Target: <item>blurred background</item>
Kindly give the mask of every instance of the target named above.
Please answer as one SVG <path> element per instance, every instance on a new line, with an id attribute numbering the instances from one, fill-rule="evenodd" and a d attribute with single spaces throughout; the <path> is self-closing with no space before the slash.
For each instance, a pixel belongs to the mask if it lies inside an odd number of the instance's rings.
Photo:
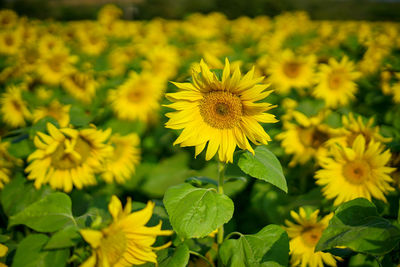
<path id="1" fill-rule="evenodd" d="M 41 19 L 45 19 L 50 18 L 60 20 L 95 19 L 97 12 L 101 6 L 107 3 L 114 3 L 124 10 L 125 19 L 151 19 L 155 17 L 160 17 L 170 19 L 179 19 L 183 18 L 188 14 L 195 12 L 207 13 L 215 11 L 224 13 L 228 18 L 233 19 L 242 16 L 248 16 L 252 17 L 260 15 L 274 16 L 286 11 L 303 10 L 307 12 L 312 19 L 347 20 L 396 21 L 400 21 L 400 0 L 244 0 L 141 0 L 117 0 L 113 1 L 107 0 L 0 0 L 0 8 L 10 8 L 15 10 L 18 14 Z"/>

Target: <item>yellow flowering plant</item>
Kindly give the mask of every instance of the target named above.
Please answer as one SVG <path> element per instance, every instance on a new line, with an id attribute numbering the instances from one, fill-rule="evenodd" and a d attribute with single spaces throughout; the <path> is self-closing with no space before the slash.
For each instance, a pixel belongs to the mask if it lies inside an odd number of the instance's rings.
<path id="1" fill-rule="evenodd" d="M 100 9 L 96 19 L 64 21 L 35 19 L 21 16 L 11 10 L 0 11 L 0 266 L 156 267 L 210 266 L 215 267 L 299 266 L 304 267 L 341 266 L 399 266 L 400 234 L 399 221 L 400 171 L 400 23 L 389 22 L 311 20 L 305 12 L 283 13 L 274 17 L 267 16 L 230 18 L 219 12 L 207 14 L 193 13 L 180 20 L 156 18 L 148 20 L 127 20 L 127 11 L 109 3 Z"/>

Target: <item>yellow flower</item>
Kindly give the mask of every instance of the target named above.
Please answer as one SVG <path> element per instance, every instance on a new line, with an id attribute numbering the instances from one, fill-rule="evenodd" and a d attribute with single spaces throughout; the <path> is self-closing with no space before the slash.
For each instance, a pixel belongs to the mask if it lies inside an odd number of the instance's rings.
<path id="1" fill-rule="evenodd" d="M 82 101 L 84 103 L 89 104 L 95 95 L 98 84 L 90 74 L 86 73 L 82 73 L 78 71 L 73 71 L 62 80 L 62 85 L 65 90 L 73 97 L 78 100 Z"/>
<path id="2" fill-rule="evenodd" d="M 50 34 L 46 34 L 42 36 L 41 36 L 38 41 L 38 50 L 42 56 L 43 57 L 48 57 L 49 55 L 54 53 L 65 52 L 67 49 L 63 40 L 59 37 L 55 35 Z"/>
<path id="3" fill-rule="evenodd" d="M 357 86 L 355 80 L 360 77 L 360 73 L 355 71 L 353 62 L 349 61 L 347 57 L 343 57 L 341 61 L 339 62 L 334 59 L 333 58 L 329 59 L 329 64 L 324 64 L 320 66 L 320 71 L 317 75 L 318 85 L 314 88 L 313 95 L 317 98 L 323 99 L 328 107 L 335 108 L 339 106 L 343 106 L 347 105 L 349 101 L 355 98 L 354 94 L 355 94 L 357 90 Z"/>
<path id="4" fill-rule="evenodd" d="M 90 31 L 86 30 L 86 27 L 81 28 L 77 35 L 80 44 L 80 48 L 83 52 L 88 54 L 91 55 L 98 55 L 106 48 L 107 44 L 107 42 L 105 38 L 104 39 L 104 35 L 96 26 L 98 25 L 89 24 L 91 25 L 87 27 L 90 27 Z"/>
<path id="5" fill-rule="evenodd" d="M 119 19 L 119 18 L 123 13 L 121 9 L 116 6 L 112 4 L 107 4 L 101 8 L 98 14 L 98 20 L 100 23 L 101 24 L 107 25 Z"/>
<path id="6" fill-rule="evenodd" d="M 37 71 L 42 80 L 45 84 L 58 85 L 62 80 L 65 77 L 74 71 L 73 63 L 77 62 L 77 57 L 69 54 L 68 50 L 63 49 L 58 51 L 53 52 L 43 57 L 38 64 Z"/>
<path id="7" fill-rule="evenodd" d="M 140 150 L 138 147 L 140 141 L 138 135 L 134 134 L 130 134 L 125 136 L 120 136 L 119 134 L 115 134 L 111 136 L 110 141 L 114 148 L 113 154 L 106 161 L 104 165 L 104 172 L 102 173 L 102 177 L 107 183 L 111 183 L 115 179 L 119 183 L 123 183 L 131 177 L 135 170 L 135 166 L 139 163 L 140 159 Z"/>
<path id="8" fill-rule="evenodd" d="M 90 244 L 93 250 L 92 255 L 80 266 L 85 267 L 126 267 L 134 265 L 140 265 L 149 262 L 157 264 L 157 256 L 153 250 L 162 249 L 170 246 L 170 241 L 161 247 L 152 247 L 156 240 L 157 236 L 167 236 L 172 234 L 172 231 L 166 230 L 161 230 L 162 223 L 160 222 L 157 226 L 149 227 L 145 226 L 151 217 L 155 204 L 149 201 L 144 209 L 131 213 L 131 199 L 127 198 L 127 203 L 123 209 L 120 201 L 116 196 L 112 196 L 111 202 L 108 207 L 114 221 L 107 227 L 100 231 L 88 229 L 83 229 L 80 232 L 85 241 Z"/>
<path id="9" fill-rule="evenodd" d="M 334 199 L 335 206 L 350 200 L 361 197 L 371 200 L 372 197 L 386 202 L 385 194 L 395 189 L 390 184 L 394 180 L 388 175 L 396 169 L 388 167 L 388 163 L 391 157 L 389 149 L 383 152 L 384 148 L 382 144 L 372 139 L 367 145 L 364 135 L 358 135 L 351 146 L 335 146 L 331 148 L 329 155 L 320 158 L 320 164 L 322 168 L 315 173 L 316 183 L 323 187 L 322 191 L 325 197 L 329 199 Z"/>
<path id="10" fill-rule="evenodd" d="M 45 117 L 51 117 L 57 120 L 61 128 L 62 127 L 67 127 L 69 123 L 70 119 L 69 112 L 71 106 L 69 105 L 63 105 L 59 102 L 57 100 L 53 100 L 47 107 L 40 107 L 36 109 L 33 113 L 33 123 L 37 122 L 41 119 Z"/>
<path id="11" fill-rule="evenodd" d="M 79 189 L 85 186 L 96 184 L 95 173 L 99 172 L 105 159 L 112 153 L 112 147 L 105 143 L 111 132 L 110 130 L 104 131 L 98 130 L 94 128 L 78 130 L 67 128 L 58 129 L 53 125 L 48 122 L 47 127 L 49 135 L 38 132 L 34 139 L 34 143 L 37 149 L 28 157 L 29 164 L 25 170 L 28 174 L 28 179 L 35 180 L 34 186 L 39 189 L 43 184 L 49 184 L 54 189 L 61 189 L 67 192 L 71 191 L 74 186 Z"/>
<path id="12" fill-rule="evenodd" d="M 146 60 L 142 61 L 142 65 L 144 70 L 152 73 L 158 77 L 165 79 L 169 79 L 175 76 L 177 72 L 177 69 L 179 65 L 179 58 L 178 52 L 176 48 L 172 46 L 165 46 L 155 47 L 151 46 L 153 47 L 146 55 Z"/>
<path id="13" fill-rule="evenodd" d="M 277 135 L 275 139 L 281 140 L 283 144 L 281 144 L 284 149 L 286 154 L 292 154 L 293 158 L 288 166 L 295 166 L 297 163 L 304 164 L 311 159 L 317 159 L 327 153 L 327 142 L 329 138 L 335 135 L 336 131 L 325 124 L 323 122 L 326 117 L 327 113 L 323 111 L 314 117 L 308 117 L 302 113 L 297 111 L 290 111 L 289 118 L 294 117 L 294 122 L 286 120 L 283 123 L 283 127 L 284 131 Z"/>
<path id="14" fill-rule="evenodd" d="M 4 10 L 0 10 L 0 28 L 10 28 L 16 25 L 18 20 L 18 16 L 13 10 L 5 9 Z"/>
<path id="15" fill-rule="evenodd" d="M 25 120 L 31 118 L 31 114 L 27 107 L 27 103 L 22 99 L 21 90 L 19 87 L 11 86 L 8 87 L 6 92 L 2 94 L 0 101 L 1 108 L 0 110 L 2 117 L 3 121 L 8 125 L 14 128 L 16 127 L 25 126 L 26 124 Z"/>
<path id="16" fill-rule="evenodd" d="M 21 165 L 22 161 L 11 156 L 8 152 L 8 148 L 11 144 L 8 142 L 2 142 L 0 138 L 0 189 L 4 188 L 4 184 L 6 184 L 10 181 L 12 169 L 15 165 Z"/>
<path id="17" fill-rule="evenodd" d="M 111 107 L 119 119 L 128 120 L 135 120 L 137 119 L 141 121 L 147 122 L 151 115 L 159 109 L 159 101 L 161 97 L 163 89 L 163 83 L 158 79 L 154 77 L 152 73 L 148 72 L 144 72 L 142 73 L 131 73 L 129 78 L 115 90 L 110 90 L 109 95 L 109 100 L 111 103 Z"/>
<path id="18" fill-rule="evenodd" d="M 16 54 L 20 51 L 21 39 L 20 35 L 18 31 L 13 31 L 10 30 L 6 31 L 0 32 L 0 54 L 12 55 Z"/>
<path id="19" fill-rule="evenodd" d="M 333 213 L 328 214 L 320 220 L 318 220 L 319 209 L 308 216 L 303 208 L 301 207 L 298 213 L 291 211 L 291 217 L 297 222 L 295 223 L 288 220 L 285 220 L 286 227 L 285 228 L 290 239 L 289 246 L 290 246 L 291 266 L 298 266 L 321 267 L 325 264 L 331 266 L 336 266 L 336 260 L 340 260 L 340 258 L 332 255 L 333 254 L 322 252 L 315 252 L 315 247 L 321 237 L 323 230 L 327 228 L 329 221 L 333 217 Z"/>
<path id="20" fill-rule="evenodd" d="M 234 68 L 232 76 L 229 62 L 227 58 L 221 81 L 212 73 L 204 62 L 200 61 L 200 73 L 193 70 L 192 75 L 193 83 L 174 83 L 181 91 L 167 94 L 167 98 L 174 103 L 166 106 L 178 111 L 165 114 L 170 119 L 166 124 L 166 128 L 177 129 L 184 129 L 174 143 L 183 146 L 195 146 L 195 156 L 202 152 L 208 142 L 206 160 L 210 160 L 218 151 L 220 161 L 227 162 L 233 162 L 233 156 L 236 146 L 254 153 L 248 139 L 257 145 L 262 144 L 267 144 L 271 139 L 259 123 L 273 123 L 277 122 L 274 115 L 264 112 L 276 107 L 268 103 L 257 102 L 267 97 L 272 91 L 266 91 L 268 84 L 258 84 L 263 81 L 263 77 L 254 78 L 254 68 L 242 77 L 239 67 Z"/>
<path id="21" fill-rule="evenodd" d="M 0 257 L 4 257 L 7 253 L 8 251 L 8 247 L 2 244 L 0 244 Z M 0 267 L 7 267 L 7 265 L 5 264 L 0 262 Z"/>
<path id="22" fill-rule="evenodd" d="M 313 82 L 314 78 L 314 70 L 316 59 L 315 55 L 305 56 L 297 56 L 291 50 L 286 50 L 281 53 L 277 59 L 271 63 L 267 70 L 270 75 L 267 80 L 275 87 L 277 92 L 280 93 L 285 94 L 289 92 L 291 88 L 299 89 L 311 86 Z"/>

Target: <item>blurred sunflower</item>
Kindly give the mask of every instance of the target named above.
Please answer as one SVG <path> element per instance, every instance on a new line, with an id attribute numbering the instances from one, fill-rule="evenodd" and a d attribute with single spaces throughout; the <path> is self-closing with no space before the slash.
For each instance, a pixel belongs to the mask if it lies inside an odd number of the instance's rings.
<path id="1" fill-rule="evenodd" d="M 272 84 L 278 93 L 285 94 L 289 92 L 291 88 L 299 89 L 311 86 L 313 82 L 314 78 L 314 70 L 316 61 L 316 57 L 313 55 L 305 56 L 301 56 L 295 55 L 291 50 L 286 50 L 279 54 L 279 56 L 276 60 L 271 62 L 267 68 L 267 72 L 270 76 L 268 77 L 268 81 Z"/>
<path id="2" fill-rule="evenodd" d="M 313 117 L 309 117 L 298 111 L 291 111 L 288 118 L 294 117 L 294 123 L 286 119 L 283 123 L 283 127 L 284 131 L 277 135 L 276 139 L 282 141 L 282 146 L 284 149 L 286 154 L 291 154 L 294 156 L 288 166 L 293 166 L 299 163 L 304 164 L 313 158 L 317 159 L 327 153 L 327 141 L 336 134 L 336 130 L 323 123 L 323 122 L 327 115 L 327 112 L 322 112 Z"/>
<path id="3" fill-rule="evenodd" d="M 45 84 L 54 85 L 58 85 L 63 79 L 63 78 L 67 76 L 75 70 L 73 64 L 78 60 L 78 56 L 73 56 L 69 54 L 68 50 L 62 49 L 64 50 L 57 51 L 49 54 L 41 58 L 40 62 L 38 64 L 37 71 L 42 80 Z"/>
<path id="4" fill-rule="evenodd" d="M 154 112 L 158 110 L 160 105 L 159 103 L 163 90 L 163 85 L 162 81 L 154 77 L 153 73 L 147 72 L 143 72 L 141 73 L 131 73 L 128 79 L 121 85 L 117 89 L 109 91 L 108 99 L 111 103 L 112 109 L 119 119 L 128 120 L 135 120 L 137 119 L 141 121 L 147 122 Z"/>
<path id="5" fill-rule="evenodd" d="M 291 211 L 291 217 L 297 222 L 295 223 L 288 220 L 285 220 L 286 227 L 285 228 L 290 239 L 289 246 L 290 246 L 291 266 L 298 266 L 321 267 L 325 264 L 329 266 L 337 266 L 336 260 L 340 260 L 340 258 L 329 253 L 321 252 L 322 251 L 315 252 L 315 247 L 322 235 L 322 233 L 327 227 L 330 220 L 333 216 L 333 212 L 318 220 L 319 209 L 315 211 L 311 214 L 309 216 L 301 206 L 298 213 Z"/>
<path id="6" fill-rule="evenodd" d="M 21 37 L 19 31 L 13 31 L 10 30 L 6 31 L 0 32 L 0 54 L 13 55 L 19 53 L 21 44 Z"/>
<path id="7" fill-rule="evenodd" d="M 8 125 L 14 128 L 27 125 L 25 120 L 31 118 L 31 114 L 27 107 L 27 103 L 23 99 L 21 93 L 21 88 L 14 86 L 9 86 L 6 91 L 6 92 L 1 95 L 0 102 L 1 107 L 0 110 L 2 117 L 3 121 Z"/>
<path id="8" fill-rule="evenodd" d="M 18 16 L 15 12 L 15 11 L 7 9 L 3 9 L 5 10 L 0 10 L 0 28 L 9 28 L 14 27 L 17 23 L 18 20 Z"/>
<path id="9" fill-rule="evenodd" d="M 314 88 L 313 95 L 317 98 L 323 99 L 328 107 L 334 108 L 347 105 L 349 101 L 355 98 L 355 94 L 357 90 L 357 86 L 354 81 L 362 75 L 359 72 L 355 71 L 355 66 L 345 55 L 340 62 L 336 61 L 334 58 L 330 58 L 328 64 L 321 65 L 317 77 L 318 85 Z"/>
<path id="10" fill-rule="evenodd" d="M 110 137 L 110 142 L 114 148 L 113 153 L 104 163 L 104 170 L 101 176 L 108 183 L 112 183 L 114 179 L 118 183 L 123 183 L 131 177 L 135 170 L 136 165 L 140 162 L 140 149 L 138 148 L 140 140 L 137 134 L 131 134 L 124 136 L 120 136 L 119 134 L 115 134 Z"/>
<path id="11" fill-rule="evenodd" d="M 0 138 L 0 189 L 4 188 L 4 184 L 6 184 L 10 181 L 12 169 L 15 165 L 20 165 L 22 164 L 22 160 L 14 158 L 14 157 L 9 154 L 8 149 L 11 143 L 3 141 Z"/>
<path id="12" fill-rule="evenodd" d="M 62 86 L 71 96 L 80 101 L 87 104 L 91 102 L 92 99 L 95 95 L 98 84 L 94 79 L 90 73 L 84 73 L 77 71 L 73 71 L 66 76 L 62 81 Z"/>
<path id="13" fill-rule="evenodd" d="M 48 106 L 44 107 L 40 107 L 33 111 L 33 123 L 37 122 L 41 119 L 45 117 L 51 117 L 57 120 L 58 124 L 62 127 L 67 127 L 69 123 L 70 119 L 69 113 L 71 105 L 63 105 L 57 100 L 53 100 Z"/>
<path id="14" fill-rule="evenodd" d="M 390 184 L 394 180 L 389 175 L 396 169 L 387 166 L 392 155 L 389 150 L 383 151 L 384 147 L 381 143 L 371 140 L 367 144 L 365 137 L 360 134 L 355 139 L 352 146 L 342 146 L 338 145 L 331 148 L 329 155 L 320 158 L 320 164 L 322 168 L 315 173 L 316 183 L 323 187 L 322 191 L 325 197 L 329 199 L 334 199 L 335 206 L 350 200 L 361 197 L 371 200 L 372 197 L 386 202 L 385 194 L 395 189 Z"/>
<path id="15" fill-rule="evenodd" d="M 43 184 L 49 184 L 54 189 L 61 189 L 66 192 L 70 192 L 74 186 L 79 189 L 85 186 L 96 184 L 95 173 L 100 170 L 104 161 L 112 152 L 113 147 L 105 143 L 111 132 L 110 130 L 104 131 L 98 130 L 94 128 L 78 130 L 67 128 L 58 129 L 49 122 L 47 125 L 49 135 L 38 132 L 34 139 L 34 143 L 37 149 L 28 157 L 28 162 L 30 162 L 25 171 L 29 173 L 27 177 L 31 180 L 35 180 L 34 186 L 39 189 Z"/>
<path id="16" fill-rule="evenodd" d="M 116 196 L 112 196 L 111 201 L 108 208 L 113 218 L 113 222 L 107 227 L 100 231 L 88 229 L 79 230 L 85 241 L 90 244 L 93 250 L 92 255 L 80 266 L 85 267 L 106 267 L 111 266 L 126 267 L 134 265 L 140 265 L 149 262 L 157 264 L 157 256 L 154 250 L 158 250 L 170 246 L 171 242 L 169 242 L 160 247 L 152 247 L 156 240 L 157 236 L 167 236 L 172 234 L 173 232 L 169 230 L 161 230 L 162 222 L 155 226 L 151 227 L 145 226 L 151 218 L 155 204 L 149 201 L 144 209 L 132 213 L 131 199 L 127 198 L 127 202 L 123 210 L 120 200 Z"/>
<path id="17" fill-rule="evenodd" d="M 397 82 L 391 87 L 391 89 L 393 96 L 393 101 L 398 104 L 400 103 L 400 73 L 395 73 L 395 77 L 397 78 Z"/>
<path id="18" fill-rule="evenodd" d="M 165 95 L 173 104 L 165 105 L 178 111 L 166 114 L 169 120 L 166 124 L 166 128 L 177 129 L 184 129 L 174 143 L 183 146 L 195 146 L 195 156 L 202 152 L 208 142 L 206 160 L 210 160 L 218 151 L 219 160 L 225 162 L 233 162 L 233 156 L 236 146 L 254 153 L 253 149 L 249 143 L 248 139 L 257 145 L 265 144 L 272 139 L 259 123 L 277 123 L 275 116 L 265 112 L 275 107 L 269 103 L 257 102 L 267 97 L 272 91 L 266 91 L 268 84 L 258 84 L 263 81 L 264 77 L 254 78 L 254 68 L 242 77 L 239 67 L 235 68 L 231 76 L 230 62 L 226 59 L 221 81 L 217 78 L 216 74 L 211 72 L 204 61 L 200 61 L 200 72 L 192 71 L 192 83 L 174 83 L 181 91 Z"/>

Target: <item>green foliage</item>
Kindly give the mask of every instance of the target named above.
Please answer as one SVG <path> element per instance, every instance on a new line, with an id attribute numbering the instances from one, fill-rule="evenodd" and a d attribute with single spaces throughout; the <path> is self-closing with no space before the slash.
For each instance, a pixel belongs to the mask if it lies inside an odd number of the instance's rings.
<path id="1" fill-rule="evenodd" d="M 400 240 L 400 230 L 385 219 L 380 217 L 374 205 L 366 199 L 359 198 L 340 205 L 335 212 L 334 216 L 331 220 L 328 227 L 324 232 L 316 247 L 317 251 L 324 251 L 332 249 L 338 246 L 344 246 L 350 248 L 356 252 L 365 253 L 373 255 L 380 255 L 388 253 L 397 245 Z"/>
<path id="2" fill-rule="evenodd" d="M 285 192 L 287 192 L 287 185 L 285 177 L 284 178 L 282 167 L 279 161 L 273 153 L 265 146 L 259 146 L 255 149 L 255 153 L 254 157 L 250 152 L 243 153 L 239 160 L 238 165 L 244 172 L 254 177 L 268 182 L 274 185 L 279 188 Z"/>
<path id="3" fill-rule="evenodd" d="M 218 194 L 214 189 L 197 188 L 187 184 L 182 184 L 169 188 L 165 194 L 163 201 L 168 213 L 172 225 L 177 234 L 183 238 L 204 237 L 231 219 L 233 215 L 234 207 L 232 200 L 225 195 Z"/>
<path id="4" fill-rule="evenodd" d="M 220 249 L 220 255 L 224 265 L 232 267 L 251 266 L 266 266 L 279 267 L 288 266 L 289 250 L 288 237 L 286 232 L 280 227 L 272 224 L 265 227 L 257 233 L 252 235 L 243 235 L 238 239 L 231 239 L 225 240 Z"/>

